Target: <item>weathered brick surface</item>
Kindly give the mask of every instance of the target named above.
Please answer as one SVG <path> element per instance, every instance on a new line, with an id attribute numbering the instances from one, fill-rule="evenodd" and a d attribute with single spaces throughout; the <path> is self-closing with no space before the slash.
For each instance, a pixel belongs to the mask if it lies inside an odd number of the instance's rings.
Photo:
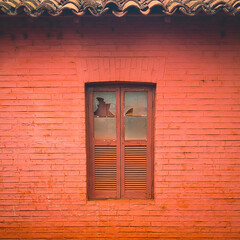
<path id="1" fill-rule="evenodd" d="M 120 19 L 108 17 L 102 18 L 79 18 L 79 23 L 71 18 L 44 17 L 39 19 L 17 18 L 0 18 L 0 25 L 0 204 L 0 239 L 131 239 L 240 239 L 240 149 L 240 113 L 240 45 L 239 18 L 209 17 L 186 17 L 172 18 L 172 23 L 165 23 L 161 17 L 132 17 Z M 157 84 L 156 93 L 154 174 L 154 200 L 116 200 L 88 201 L 86 194 L 86 147 L 85 124 L 85 83 L 101 81 L 153 82 Z"/>

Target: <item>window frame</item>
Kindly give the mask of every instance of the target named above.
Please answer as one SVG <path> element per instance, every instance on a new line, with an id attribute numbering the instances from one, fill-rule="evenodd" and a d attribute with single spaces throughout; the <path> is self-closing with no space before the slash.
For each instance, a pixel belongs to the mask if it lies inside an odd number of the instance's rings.
<path id="1" fill-rule="evenodd" d="M 154 117 L 155 107 L 154 103 L 155 93 L 155 85 L 146 84 L 142 85 L 138 84 L 91 84 L 86 86 L 86 124 L 87 156 L 87 193 L 88 199 L 131 199 L 135 198 L 140 199 L 149 199 L 153 198 L 153 183 L 154 173 L 153 169 L 154 131 Z M 147 140 L 125 140 L 124 109 L 124 102 L 125 92 L 147 92 Z M 104 140 L 104 144 L 103 144 L 103 140 L 94 140 L 94 104 L 93 93 L 95 92 L 116 92 L 116 140 Z M 116 145 L 116 162 L 117 160 L 116 169 L 116 192 L 106 191 L 98 192 L 94 190 L 94 146 L 97 144 L 110 146 Z M 124 179 L 125 175 L 124 165 L 125 157 L 125 146 L 127 142 L 130 145 L 142 145 L 146 144 L 146 156 L 147 160 L 146 175 L 146 192 L 129 192 L 125 191 Z"/>

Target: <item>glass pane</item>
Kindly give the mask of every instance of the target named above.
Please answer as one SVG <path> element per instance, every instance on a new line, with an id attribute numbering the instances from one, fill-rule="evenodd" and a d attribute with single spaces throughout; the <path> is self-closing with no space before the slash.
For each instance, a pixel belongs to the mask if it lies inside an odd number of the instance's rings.
<path id="1" fill-rule="evenodd" d="M 94 135 L 95 139 L 116 139 L 116 118 L 110 118 L 106 117 L 100 118 L 101 117 L 98 117 L 94 118 Z"/>
<path id="2" fill-rule="evenodd" d="M 95 116 L 104 117 L 111 117 L 115 116 L 116 112 L 116 97 L 115 92 L 95 92 L 94 95 L 94 114 Z"/>
<path id="3" fill-rule="evenodd" d="M 125 117 L 125 140 L 131 140 L 146 139 L 147 135 L 147 93 L 145 92 L 126 92 L 125 95 L 125 107 L 124 111 Z"/>
<path id="4" fill-rule="evenodd" d="M 126 92 L 125 95 L 125 116 L 147 116 L 147 93 L 145 92 Z"/>
<path id="5" fill-rule="evenodd" d="M 133 140 L 142 139 L 146 139 L 147 133 L 147 117 L 125 117 L 125 140 Z"/>
<path id="6" fill-rule="evenodd" d="M 95 139 L 116 139 L 116 99 L 115 92 L 95 92 L 94 95 L 94 135 Z"/>

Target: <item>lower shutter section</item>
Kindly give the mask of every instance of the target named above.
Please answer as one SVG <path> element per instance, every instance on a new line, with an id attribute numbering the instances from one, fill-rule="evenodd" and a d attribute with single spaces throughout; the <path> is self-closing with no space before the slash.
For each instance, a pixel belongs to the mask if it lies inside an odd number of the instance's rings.
<path id="1" fill-rule="evenodd" d="M 117 174 L 119 170 L 117 168 L 118 164 L 117 163 L 117 145 L 96 145 L 94 146 L 93 171 L 93 180 L 92 190 L 90 197 L 95 198 L 130 198 L 148 198 L 147 193 L 147 145 L 125 145 L 124 150 L 124 161 L 122 161 L 124 174 L 122 175 L 122 179 L 118 182 L 117 178 Z M 120 184 L 122 185 L 120 193 L 118 194 Z"/>
<path id="2" fill-rule="evenodd" d="M 117 151 L 116 146 L 96 145 L 95 144 L 94 151 L 94 188 L 95 192 L 103 192 L 116 191 L 117 189 Z"/>
<path id="3" fill-rule="evenodd" d="M 136 193 L 146 193 L 147 189 L 147 149 L 146 145 L 127 145 L 129 146 L 125 146 L 125 150 L 124 169 L 124 189 L 127 194 L 127 192 Z"/>

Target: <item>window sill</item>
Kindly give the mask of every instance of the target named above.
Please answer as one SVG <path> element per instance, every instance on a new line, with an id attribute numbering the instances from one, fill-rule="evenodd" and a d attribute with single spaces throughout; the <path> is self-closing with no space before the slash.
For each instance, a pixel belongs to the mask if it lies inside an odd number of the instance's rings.
<path id="1" fill-rule="evenodd" d="M 155 203 L 155 199 L 88 199 L 87 201 L 87 205 L 115 205 L 115 204 L 119 206 L 119 205 L 123 206 L 130 205 L 154 205 Z"/>

